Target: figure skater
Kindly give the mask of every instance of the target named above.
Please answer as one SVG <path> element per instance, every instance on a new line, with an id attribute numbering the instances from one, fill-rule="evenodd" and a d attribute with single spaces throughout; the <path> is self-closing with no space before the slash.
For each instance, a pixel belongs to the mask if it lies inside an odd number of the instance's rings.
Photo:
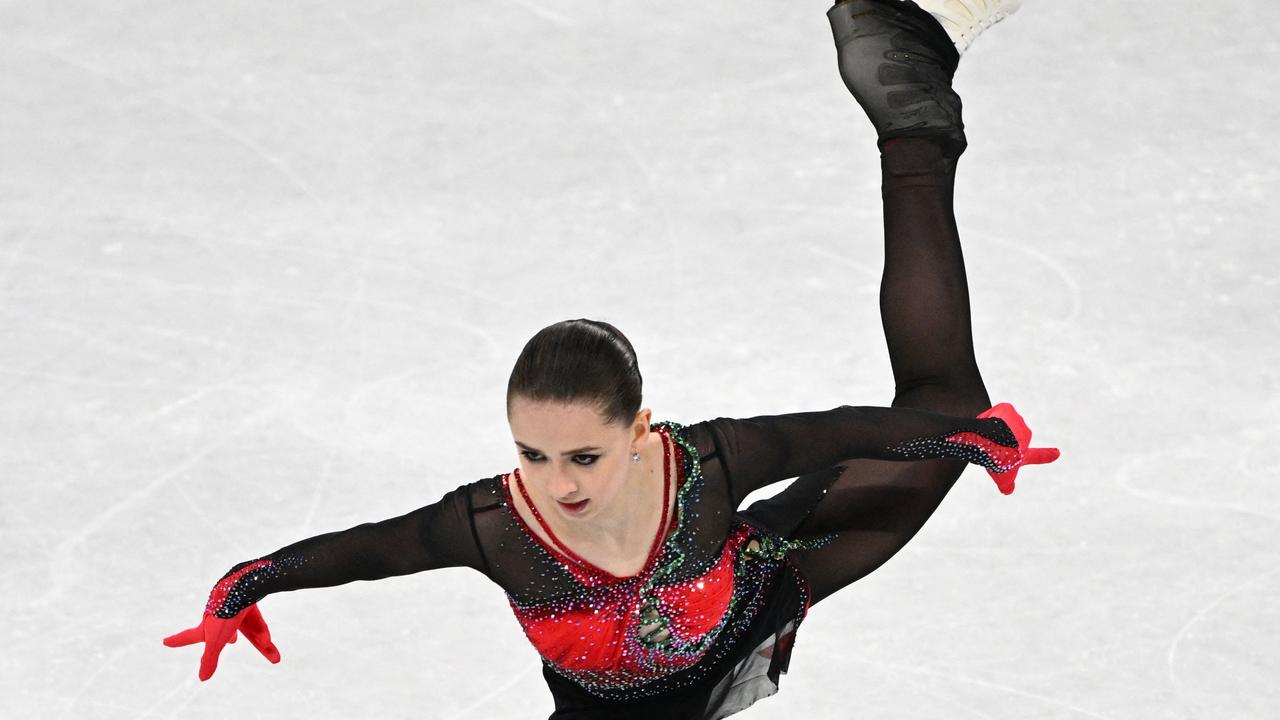
<path id="1" fill-rule="evenodd" d="M 886 255 L 879 303 L 897 391 L 891 408 L 842 405 L 828 410 L 734 419 L 721 417 L 689 425 L 652 421 L 650 408 L 641 408 L 641 377 L 632 345 L 613 325 L 588 319 L 566 320 L 540 330 L 523 348 L 510 377 L 505 406 L 520 465 L 512 471 L 457 487 L 435 502 L 400 516 L 306 539 L 231 568 L 213 587 L 199 625 L 164 639 L 171 648 L 204 642 L 199 679 L 212 677 L 223 646 L 241 634 L 273 663 L 281 660 L 257 604 L 269 594 L 462 566 L 476 569 L 502 588 L 519 623 L 540 656 L 557 718 L 724 718 L 777 691 L 780 674 L 786 671 L 798 627 L 812 606 L 877 568 L 913 538 L 969 463 L 982 465 L 1007 494 L 1021 466 L 1054 461 L 1057 449 L 1029 447 L 1030 431 L 1010 404 L 991 405 L 974 357 L 966 276 L 952 208 L 955 163 L 966 146 L 959 99 L 950 86 L 960 56 L 977 34 L 1015 9 L 1018 2 L 992 0 L 843 0 L 828 10 L 841 76 L 876 128 L 881 158 Z M 785 490 L 740 512 L 739 505 L 755 489 L 795 477 Z"/>

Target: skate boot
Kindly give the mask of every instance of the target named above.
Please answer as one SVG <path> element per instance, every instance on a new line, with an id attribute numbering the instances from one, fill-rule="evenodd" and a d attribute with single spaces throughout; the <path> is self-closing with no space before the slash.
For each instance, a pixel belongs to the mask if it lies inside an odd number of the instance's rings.
<path id="1" fill-rule="evenodd" d="M 841 0 L 827 11 L 838 53 L 839 71 L 844 82 L 874 125 L 882 151 L 887 140 L 902 137 L 923 137 L 937 142 L 947 157 L 957 158 L 967 146 L 961 115 L 961 99 L 952 89 L 951 82 L 961 54 L 936 17 L 909 0 Z"/>
<path id="2" fill-rule="evenodd" d="M 979 34 L 1001 20 L 1017 11 L 1021 7 L 1022 0 L 915 0 L 916 4 L 936 18 L 953 42 L 959 54 L 963 54 Z"/>

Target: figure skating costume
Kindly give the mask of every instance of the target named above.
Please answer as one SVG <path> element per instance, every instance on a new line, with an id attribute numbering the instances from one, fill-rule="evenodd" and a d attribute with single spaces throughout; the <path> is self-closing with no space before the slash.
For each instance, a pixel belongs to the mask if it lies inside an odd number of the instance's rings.
<path id="1" fill-rule="evenodd" d="M 812 605 L 874 569 L 903 547 L 932 513 L 968 463 L 982 465 L 1008 494 L 1020 466 L 1054 460 L 1057 450 L 1029 447 L 1030 431 L 1008 403 L 991 406 L 973 357 L 967 290 L 951 203 L 956 160 L 966 147 L 958 98 L 949 87 L 959 54 L 936 19 L 910 2 L 895 0 L 845 0 L 828 11 L 843 78 L 876 127 L 883 157 L 886 250 L 881 309 L 896 386 L 893 407 L 854 407 L 693 423 L 655 422 L 668 459 L 663 498 L 675 495 L 675 513 L 656 530 L 647 562 L 636 575 L 618 578 L 578 557 L 543 524 L 546 542 L 515 512 L 512 497 L 524 491 L 518 470 L 479 480 L 447 492 L 438 501 L 398 517 L 304 540 L 230 569 L 209 596 L 203 626 L 185 632 L 183 643 L 234 636 L 236 624 L 272 661 L 279 660 L 255 604 L 269 594 L 462 566 L 482 573 L 502 588 L 521 627 L 543 660 L 543 673 L 556 704 L 552 718 L 723 718 L 776 691 L 801 623 Z M 744 498 L 761 487 L 795 478 L 781 493 L 739 511 Z M 201 679 L 211 674 L 216 654 L 201 669 Z"/>
<path id="2" fill-rule="evenodd" d="M 901 459 L 960 457 L 1000 474 L 1021 466 L 1026 451 L 1003 418 L 954 418 L 910 409 L 841 406 L 830 410 L 739 419 L 719 418 L 687 426 L 668 421 L 653 424 L 677 470 L 664 480 L 676 499 L 676 512 L 655 538 L 648 562 L 636 576 L 618 578 L 539 538 L 512 507 L 511 492 L 519 492 L 519 470 L 460 486 L 431 504 L 402 516 L 310 538 L 232 568 L 212 591 L 206 611 L 219 618 L 232 618 L 271 593 L 377 579 L 454 566 L 472 567 L 502 587 L 522 628 L 544 660 L 544 672 L 557 700 L 557 717 L 588 717 L 590 712 L 673 713 L 661 717 L 705 717 L 709 709 L 739 708 L 776 691 L 779 673 L 785 672 L 795 634 L 809 607 L 809 584 L 803 570 L 789 559 L 793 550 L 822 548 L 839 536 L 799 537 L 793 532 L 826 494 L 813 486 L 810 494 L 759 501 L 741 513 L 736 509 L 751 491 L 801 474 L 834 482 L 833 465 L 850 458 Z M 668 631 L 666 641 L 653 643 L 640 630 L 655 614 Z"/>

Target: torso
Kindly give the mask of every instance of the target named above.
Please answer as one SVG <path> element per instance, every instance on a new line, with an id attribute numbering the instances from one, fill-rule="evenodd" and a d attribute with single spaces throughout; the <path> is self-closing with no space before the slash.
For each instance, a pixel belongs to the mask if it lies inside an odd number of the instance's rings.
<path id="1" fill-rule="evenodd" d="M 510 605 L 527 637 L 557 677 L 566 678 L 595 696 L 626 701 L 679 689 L 717 668 L 759 618 L 782 564 L 765 556 L 753 562 L 742 551 L 759 532 L 722 504 L 729 496 L 727 484 L 718 474 L 707 484 L 701 472 L 701 448 L 682 425 L 652 424 L 651 435 L 628 476 L 635 494 L 619 493 L 616 501 L 636 514 L 610 516 L 615 523 L 627 522 L 629 531 L 600 542 L 586 542 L 572 535 L 574 521 L 552 510 L 545 530 L 528 505 L 532 501 L 542 515 L 543 495 L 523 497 L 516 470 L 501 476 L 495 489 L 502 497 L 499 521 L 504 531 L 524 536 L 504 549 L 500 542 L 493 553 L 500 569 L 510 563 L 516 582 L 504 585 Z M 599 528 L 611 518 L 593 518 Z M 659 527 L 672 530 L 659 538 Z"/>
<path id="2" fill-rule="evenodd" d="M 646 481 L 636 503 L 639 529 L 622 543 L 594 543 L 573 539 L 573 530 L 554 512 L 546 512 L 540 507 L 539 512 L 559 542 L 554 542 L 545 532 L 526 504 L 522 494 L 512 486 L 511 499 L 512 507 L 529 529 L 548 545 L 566 547 L 579 557 L 603 571 L 620 578 L 630 577 L 643 570 L 660 527 L 667 527 L 675 510 L 676 496 L 676 452 L 672 449 L 665 473 L 663 466 L 664 454 L 663 439 L 658 431 L 651 431 L 645 449 L 641 453 L 641 465 L 645 470 L 639 475 Z M 661 507 L 664 494 L 664 481 L 671 484 L 666 508 Z"/>

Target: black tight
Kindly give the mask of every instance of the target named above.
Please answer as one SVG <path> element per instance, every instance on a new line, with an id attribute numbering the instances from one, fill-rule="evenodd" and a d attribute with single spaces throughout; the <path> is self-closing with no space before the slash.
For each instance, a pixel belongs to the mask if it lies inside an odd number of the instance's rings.
<path id="1" fill-rule="evenodd" d="M 881 315 L 897 392 L 891 405 L 961 416 L 974 416 L 990 407 L 990 400 L 975 361 L 966 274 L 952 205 L 956 159 L 944 157 L 939 145 L 927 139 L 903 138 L 887 141 L 882 150 L 882 188 L 885 234 L 885 262 L 880 295 Z M 843 462 L 836 470 L 799 477 L 785 492 L 806 492 L 805 485 L 829 484 L 828 491 L 792 537 L 811 538 L 835 531 L 839 536 L 830 544 L 814 550 L 792 550 L 790 557 L 812 584 L 814 604 L 876 569 L 902 548 L 932 515 L 968 463 L 955 459 L 902 462 L 855 459 Z"/>

